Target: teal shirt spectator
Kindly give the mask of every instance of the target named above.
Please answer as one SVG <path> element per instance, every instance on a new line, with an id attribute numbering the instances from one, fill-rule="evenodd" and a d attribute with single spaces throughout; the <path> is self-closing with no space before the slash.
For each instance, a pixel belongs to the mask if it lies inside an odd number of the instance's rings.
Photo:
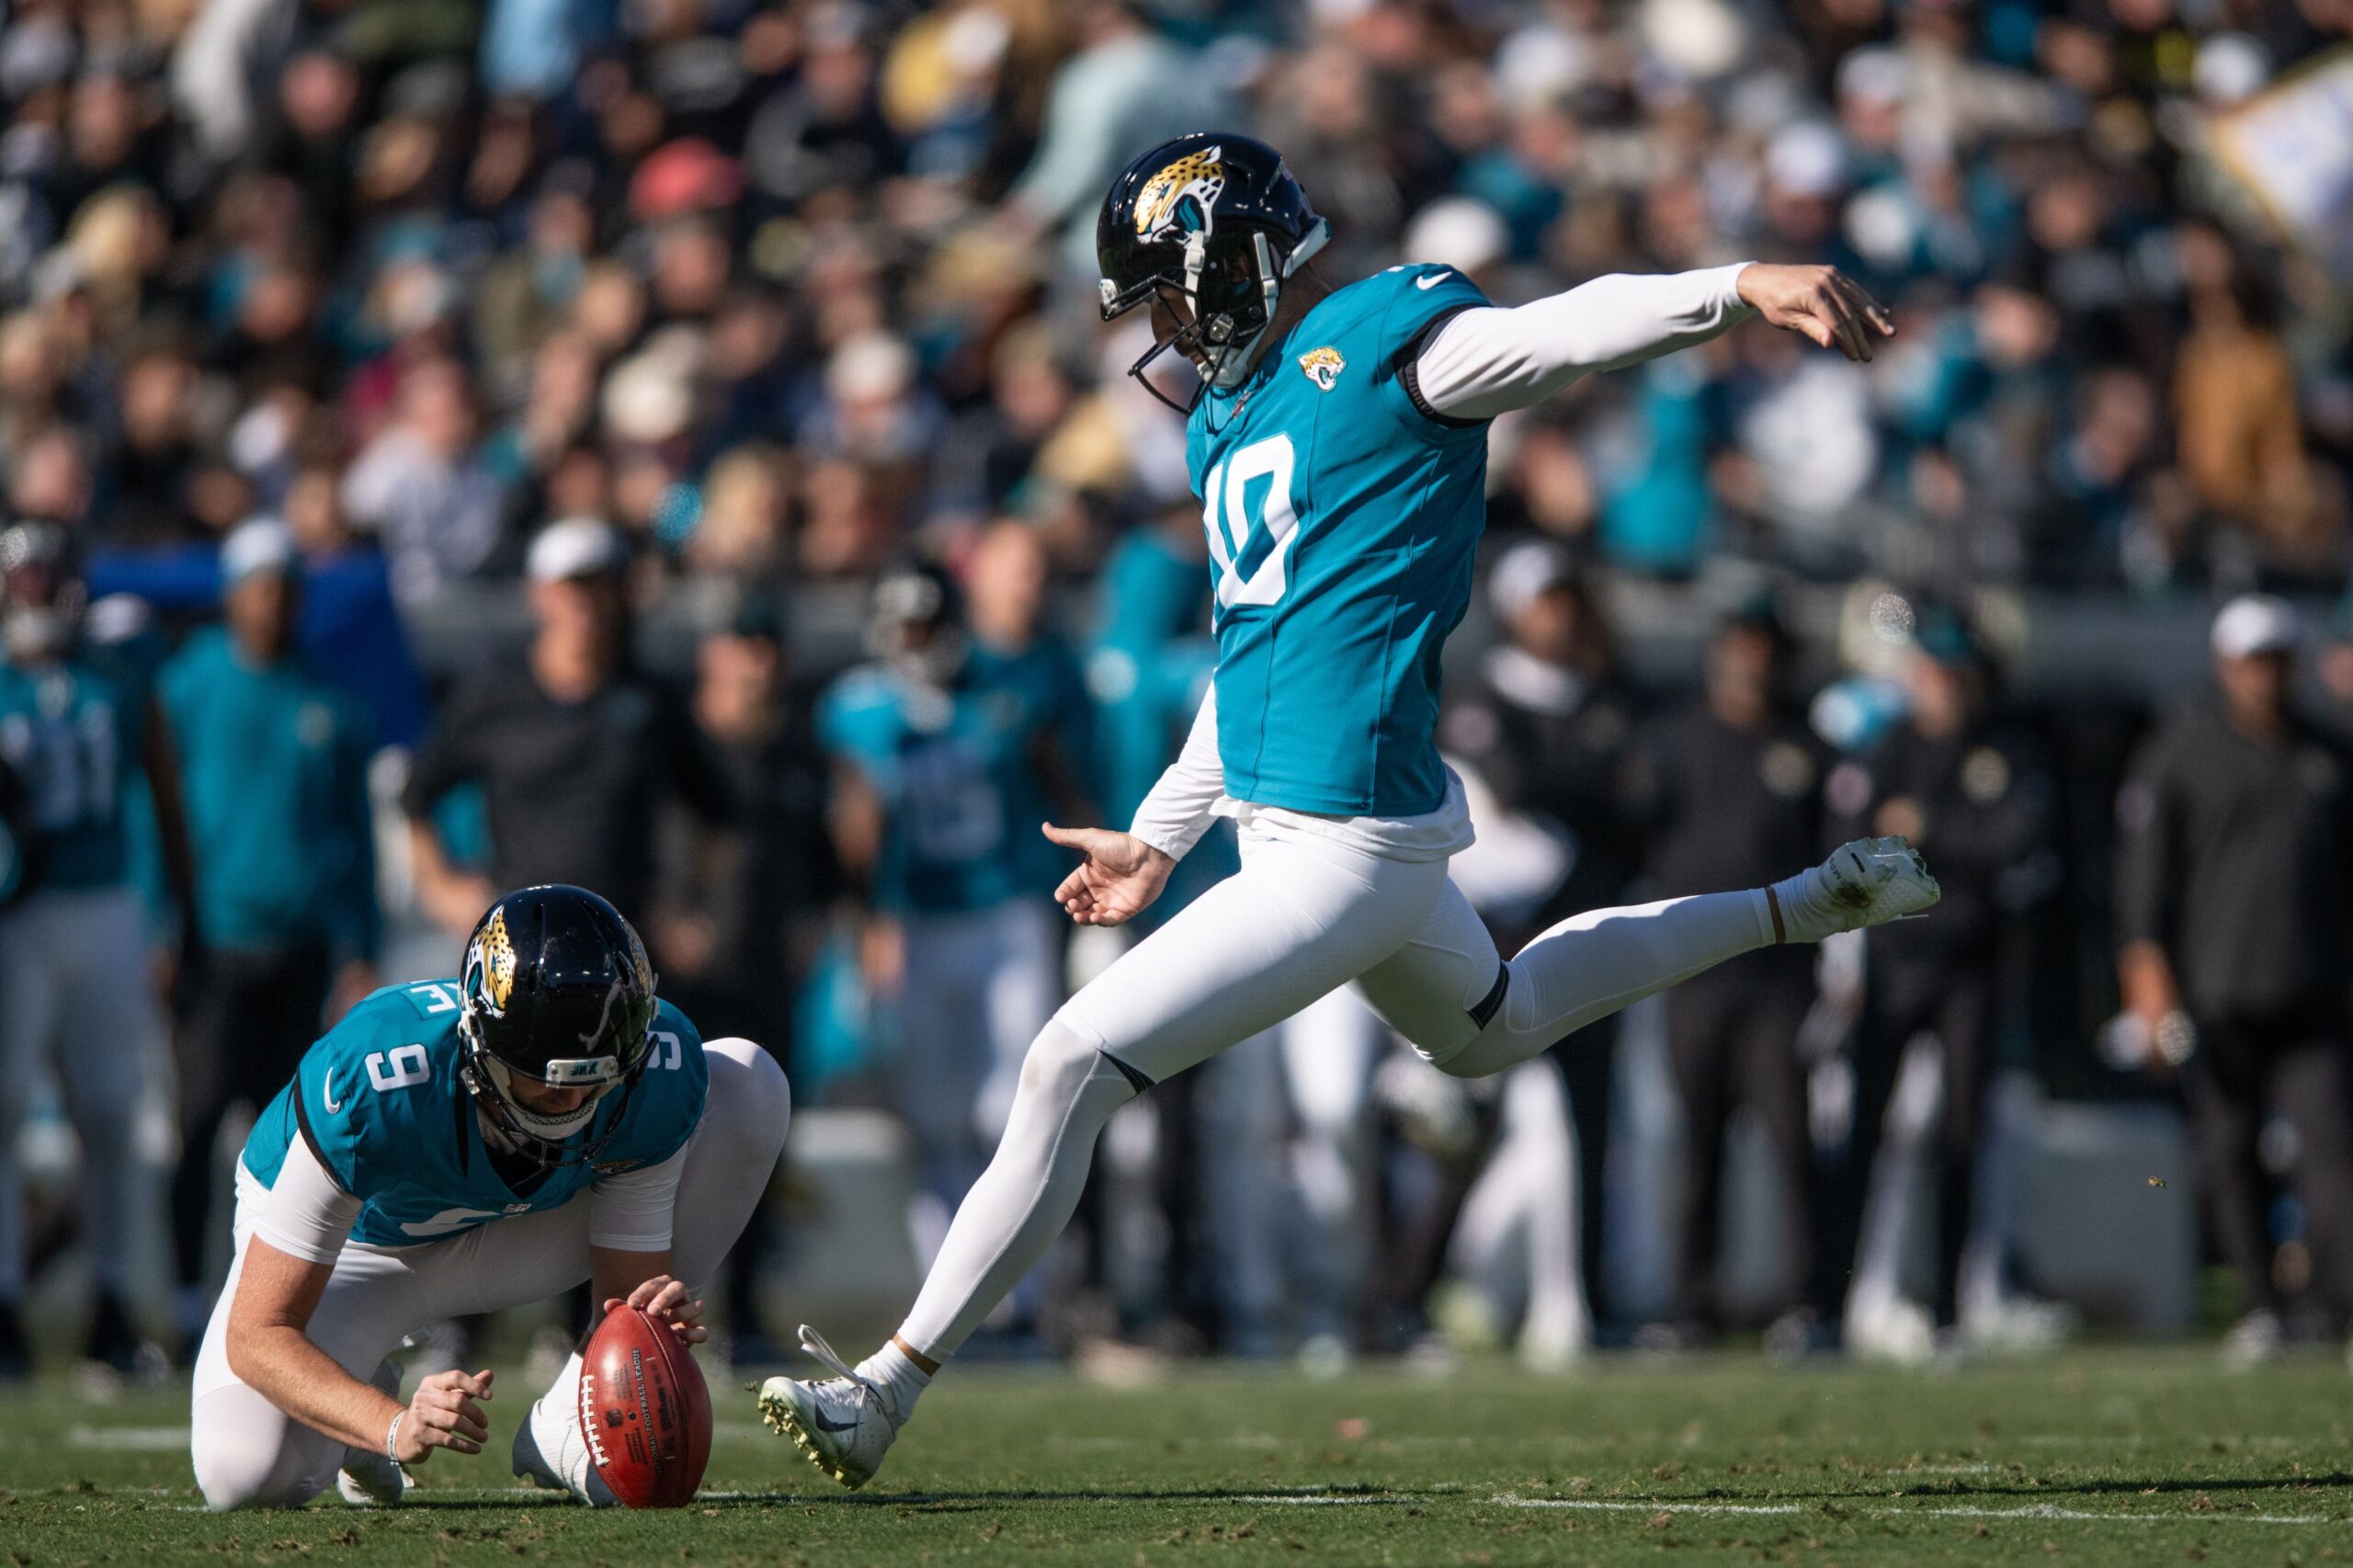
<path id="1" fill-rule="evenodd" d="M 1013 770 L 1005 782 L 1009 846 L 1024 891 L 1049 894 L 1066 874 L 1069 854 L 1048 842 L 1037 829 L 1041 822 L 1061 820 L 1070 808 L 1065 800 L 1078 791 L 1091 744 L 1092 714 L 1078 661 L 1066 645 L 1051 635 L 1040 635 L 1017 652 L 994 649 L 976 640 L 968 660 L 967 676 L 976 687 L 1001 693 L 1019 703 L 1029 735 L 1028 767 Z M 1062 777 L 1050 778 L 1049 768 Z"/>
<path id="2" fill-rule="evenodd" d="M 1131 531 L 1114 551 L 1103 572 L 1097 629 L 1086 663 L 1086 685 L 1094 708 L 1094 765 L 1097 794 L 1106 824 L 1123 828 L 1170 761 L 1199 701 L 1196 676 L 1215 664 L 1214 647 L 1201 632 L 1210 588 L 1199 549 L 1182 551 L 1157 524 Z"/>
<path id="3" fill-rule="evenodd" d="M 373 959 L 379 935 L 368 767 L 373 748 L 372 727 L 363 708 L 297 656 L 266 666 L 250 663 L 225 630 L 213 627 L 197 633 L 163 670 L 158 690 L 176 743 L 197 876 L 197 909 L 201 936 L 210 945 L 233 949 L 276 948 L 324 939 L 344 958 Z"/>
<path id="4" fill-rule="evenodd" d="M 0 665 L 0 756 L 22 781 L 28 821 L 40 846 L 40 889 L 85 890 L 120 885 L 132 875 L 130 820 L 140 802 L 138 762 L 144 733 L 142 700 L 134 683 L 79 653 L 57 663 L 30 668 Z"/>
<path id="5" fill-rule="evenodd" d="M 843 675 L 822 697 L 817 712 L 818 741 L 829 756 L 855 769 L 880 796 L 887 822 L 872 892 L 875 906 L 898 913 L 947 914 L 985 909 L 1029 891 L 1032 869 L 1014 842 L 1017 833 L 1035 833 L 1035 823 L 1017 822 L 1013 813 L 1040 787 L 1031 762 L 1041 719 L 1031 689 L 999 679 L 983 665 L 971 663 L 946 691 L 915 684 L 883 665 L 860 666 Z"/>

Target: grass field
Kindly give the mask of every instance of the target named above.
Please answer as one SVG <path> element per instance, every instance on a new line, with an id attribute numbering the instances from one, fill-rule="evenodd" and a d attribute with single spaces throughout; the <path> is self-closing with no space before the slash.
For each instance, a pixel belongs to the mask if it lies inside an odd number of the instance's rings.
<path id="1" fill-rule="evenodd" d="M 2116 1348 L 1930 1376 L 1833 1367 L 1779 1371 L 1742 1355 L 1651 1364 L 1621 1358 L 1559 1378 L 1479 1363 L 1444 1380 L 1387 1369 L 1320 1383 L 1283 1373 L 1188 1366 L 1159 1386 L 1111 1391 L 1059 1371 L 961 1370 L 930 1393 L 883 1475 L 866 1494 L 844 1494 L 757 1425 L 747 1394 L 721 1389 L 717 1446 L 703 1500 L 683 1514 L 596 1513 L 510 1488 L 503 1462 L 443 1456 L 423 1472 L 415 1504 L 367 1513 L 325 1501 L 301 1512 L 217 1517 L 199 1511 L 188 1470 L 183 1398 L 165 1390 L 93 1403 L 59 1383 L 0 1395 L 0 1558 L 13 1563 L 890 1562 L 1491 1564 L 1700 1561 L 1817 1563 L 2353 1562 L 2353 1382 L 2335 1358 L 2293 1359 L 2243 1376 L 2219 1371 L 2210 1348 Z M 493 1407 L 499 1457 L 518 1411 Z"/>

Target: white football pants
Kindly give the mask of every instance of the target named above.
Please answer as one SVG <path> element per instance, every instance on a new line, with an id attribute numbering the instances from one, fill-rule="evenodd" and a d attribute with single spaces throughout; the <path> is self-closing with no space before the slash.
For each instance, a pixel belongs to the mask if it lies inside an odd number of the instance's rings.
<path id="1" fill-rule="evenodd" d="M 124 886 L 41 891 L 0 917 L 0 1304 L 16 1302 L 25 1289 L 24 1200 L 14 1150 L 41 1071 L 54 1065 L 81 1144 L 83 1242 L 101 1289 L 121 1294 L 129 1267 L 131 1210 L 142 1166 L 135 1145 L 143 1096 L 171 1092 L 162 1015 L 150 986 L 145 913 L 137 889 Z"/>
<path id="2" fill-rule="evenodd" d="M 1152 1085 L 1273 1025 L 1351 981 L 1382 1017 L 1436 1065 L 1458 1076 L 1484 1076 L 1531 1058 L 1571 1031 L 1710 966 L 1771 941 L 1770 915 L 1761 889 L 1580 914 L 1536 937 L 1506 967 L 1483 923 L 1448 877 L 1446 862 L 1394 860 L 1259 818 L 1242 824 L 1241 868 L 1120 957 L 1061 1008 L 1029 1050 L 1006 1133 L 992 1162 L 961 1205 L 900 1336 L 931 1358 L 949 1357 L 1065 1226 L 1083 1189 L 1095 1138 L 1113 1110 Z"/>
<path id="3" fill-rule="evenodd" d="M 347 1244 L 304 1332 L 348 1373 L 397 1394 L 398 1370 L 386 1360 L 408 1335 L 442 1319 L 511 1308 L 551 1297 L 590 1278 L 589 1203 L 575 1199 L 558 1208 L 493 1221 L 445 1240 L 396 1248 Z M 192 1381 L 191 1450 L 198 1483 L 210 1507 L 296 1506 L 329 1487 L 346 1462 L 347 1446 L 300 1424 L 239 1380 L 229 1367 L 226 1329 L 251 1233 L 252 1209 L 266 1191 L 240 1164 L 233 1262 L 206 1332 Z M 690 1139 L 675 1205 L 671 1273 L 697 1286 L 717 1268 L 767 1189 L 790 1119 L 790 1096 L 784 1074 L 769 1053 L 746 1040 L 706 1041 L 710 1089 L 703 1116 Z M 529 1413 L 529 1401 L 513 1403 L 518 1420 Z"/>

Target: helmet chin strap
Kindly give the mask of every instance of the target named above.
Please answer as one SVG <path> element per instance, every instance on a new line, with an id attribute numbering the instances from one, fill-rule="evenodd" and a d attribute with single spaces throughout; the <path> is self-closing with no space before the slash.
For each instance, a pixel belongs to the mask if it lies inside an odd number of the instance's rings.
<path id="1" fill-rule="evenodd" d="M 1212 361 L 1197 366 L 1204 381 L 1220 390 L 1232 390 L 1248 379 L 1270 341 L 1283 283 L 1328 243 L 1330 230 L 1327 222 L 1321 219 L 1278 267 L 1264 232 L 1254 231 L 1251 236 L 1257 264 L 1263 308 L 1263 324 L 1246 339 L 1228 345 Z M 1188 246 L 1188 278 L 1197 300 L 1199 275 L 1197 260 L 1200 237 L 1197 234 Z"/>

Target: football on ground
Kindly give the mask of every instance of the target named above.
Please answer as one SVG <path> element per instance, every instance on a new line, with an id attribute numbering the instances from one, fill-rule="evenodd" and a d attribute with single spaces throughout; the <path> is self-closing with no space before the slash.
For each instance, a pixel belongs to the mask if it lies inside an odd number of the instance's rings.
<path id="1" fill-rule="evenodd" d="M 737 1372 L 722 1382 L 707 1487 L 683 1511 L 592 1510 L 509 1482 L 498 1461 L 519 1410 L 494 1403 L 489 1456 L 436 1455 L 402 1507 L 359 1511 L 327 1499 L 298 1512 L 206 1515 L 189 1476 L 185 1385 L 91 1402 L 69 1376 L 0 1394 L 0 1562 L 193 1564 L 624 1563 L 1174 1565 L 1687 1563 L 2109 1565 L 2353 1562 L 2353 1383 L 2336 1355 L 2305 1355 L 2233 1376 L 2208 1346 L 2100 1346 L 1933 1376 L 1836 1365 L 1774 1369 L 1751 1350 L 1654 1363 L 1616 1356 L 1557 1377 L 1475 1358 L 1438 1378 L 1381 1367 L 1327 1381 L 1215 1363 L 1179 1364 L 1146 1386 L 1103 1388 L 1060 1369 L 959 1366 L 938 1381 L 871 1486 L 847 1494 L 761 1426 Z"/>
<path id="2" fill-rule="evenodd" d="M 688 1347 L 667 1326 L 633 1307 L 620 1306 L 607 1314 L 585 1347 L 577 1414 L 591 1465 L 622 1505 L 633 1508 L 676 1508 L 689 1503 L 700 1483 L 710 1454 L 713 1412 L 706 1382 Z"/>

